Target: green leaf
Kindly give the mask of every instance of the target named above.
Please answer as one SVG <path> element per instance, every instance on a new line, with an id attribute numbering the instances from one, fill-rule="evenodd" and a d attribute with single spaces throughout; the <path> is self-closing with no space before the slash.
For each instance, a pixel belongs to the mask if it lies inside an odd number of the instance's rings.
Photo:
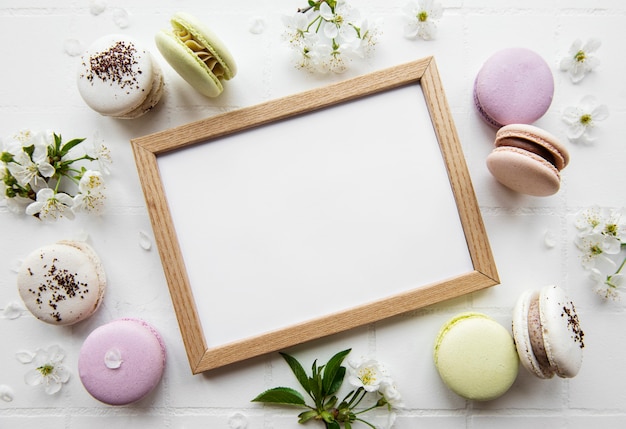
<path id="1" fill-rule="evenodd" d="M 311 392 L 311 388 L 308 377 L 306 373 L 300 363 L 293 357 L 285 353 L 280 352 L 281 354 L 286 361 L 290 367 L 296 378 L 300 384 L 305 390 L 309 395 Z"/>
<path id="2" fill-rule="evenodd" d="M 53 135 L 55 142 L 54 148 L 56 152 L 60 151 L 62 140 L 62 138 L 60 134 L 58 135 L 55 133 L 53 133 Z"/>
<path id="3" fill-rule="evenodd" d="M 338 398 L 336 396 L 332 396 L 332 397 L 328 399 L 324 405 L 324 409 L 326 410 L 330 410 L 335 407 L 336 403 L 338 402 Z"/>
<path id="4" fill-rule="evenodd" d="M 252 400 L 251 402 L 259 402 L 289 405 L 298 405 L 305 406 L 305 401 L 302 395 L 296 390 L 286 387 L 277 387 L 265 391 Z"/>
<path id="5" fill-rule="evenodd" d="M 60 150 L 61 150 L 61 155 L 63 156 L 67 154 L 71 149 L 81 143 L 85 140 L 85 138 L 81 138 L 79 139 L 75 139 L 71 140 L 63 145 Z"/>
<path id="6" fill-rule="evenodd" d="M 0 161 L 5 163 L 9 163 L 13 161 L 14 157 L 13 156 L 10 152 L 2 152 L 0 155 Z"/>
<path id="7" fill-rule="evenodd" d="M 340 388 L 343 382 L 346 372 L 346 368 L 342 366 L 343 367 L 340 367 L 336 374 L 333 382 L 327 392 L 327 395 L 331 395 L 336 393 Z"/>
<path id="8" fill-rule="evenodd" d="M 32 160 L 33 155 L 34 151 L 34 145 L 30 145 L 30 146 L 22 148 L 24 152 L 28 154 L 29 158 Z"/>
<path id="9" fill-rule="evenodd" d="M 323 420 L 326 424 L 336 423 L 336 421 L 334 417 L 331 412 L 327 411 L 323 411 L 319 414 Z"/>
<path id="10" fill-rule="evenodd" d="M 340 429 L 340 427 L 339 423 L 335 421 L 330 421 L 332 422 L 325 422 L 326 424 L 326 429 Z"/>
<path id="11" fill-rule="evenodd" d="M 340 385 L 342 380 L 345 374 L 345 367 L 343 371 L 340 371 L 341 365 L 345 357 L 350 353 L 351 349 L 346 350 L 342 351 L 333 356 L 325 366 L 324 370 L 323 381 L 323 391 L 325 395 L 332 394 L 331 389 L 336 387 L 337 382 L 338 380 Z"/>
<path id="12" fill-rule="evenodd" d="M 319 413 L 315 410 L 311 410 L 300 413 L 298 416 L 299 420 L 297 422 L 302 424 L 305 423 L 311 419 L 316 417 Z"/>

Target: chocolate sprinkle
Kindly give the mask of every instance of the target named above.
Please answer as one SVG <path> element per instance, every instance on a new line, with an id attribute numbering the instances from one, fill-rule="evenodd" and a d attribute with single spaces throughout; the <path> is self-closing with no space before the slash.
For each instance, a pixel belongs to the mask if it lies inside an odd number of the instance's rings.
<path id="1" fill-rule="evenodd" d="M 137 50 L 133 43 L 124 41 L 118 41 L 113 46 L 106 50 L 93 55 L 89 57 L 89 63 L 88 72 L 85 76 L 88 81 L 92 82 L 97 78 L 104 82 L 110 82 L 110 86 L 117 85 L 121 88 L 131 88 L 139 89 L 140 87 L 137 81 L 137 76 L 143 73 L 141 70 L 135 70 L 135 66 L 139 63 L 136 58 Z M 88 66 L 83 61 L 83 66 Z"/>
<path id="2" fill-rule="evenodd" d="M 61 314 L 57 311 L 58 303 L 69 299 L 76 298 L 84 299 L 84 295 L 88 293 L 88 284 L 78 280 L 78 273 L 72 272 L 66 269 L 61 269 L 57 267 L 58 259 L 54 258 L 50 266 L 44 266 L 47 270 L 44 274 L 44 279 L 36 289 L 29 289 L 30 293 L 36 296 L 36 302 L 41 310 L 46 305 L 51 309 L 50 316 L 58 322 L 62 321 Z M 42 293 L 49 292 L 49 298 L 45 304 L 42 299 Z M 41 259 L 44 259 L 44 254 L 40 254 Z M 32 273 L 29 267 L 28 271 Z"/>
<path id="3" fill-rule="evenodd" d="M 584 349 L 584 333 L 581 329 L 579 319 L 575 310 L 574 305 L 571 301 L 569 303 L 563 306 L 562 309 L 561 317 L 567 317 L 567 325 L 570 330 L 574 336 L 573 338 L 575 342 L 579 343 L 579 347 Z"/>

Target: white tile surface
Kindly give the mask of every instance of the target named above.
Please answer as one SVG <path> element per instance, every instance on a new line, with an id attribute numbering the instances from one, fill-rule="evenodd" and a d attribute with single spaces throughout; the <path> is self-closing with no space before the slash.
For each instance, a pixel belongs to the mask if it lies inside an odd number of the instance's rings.
<path id="1" fill-rule="evenodd" d="M 573 222 L 577 211 L 588 206 L 625 207 L 626 164 L 626 86 L 623 48 L 626 5 L 622 0 L 456 0 L 442 1 L 446 9 L 436 39 L 430 42 L 406 40 L 402 34 L 404 0 L 352 0 L 362 13 L 378 18 L 384 31 L 373 58 L 340 76 L 315 77 L 293 69 L 288 62 L 289 53 L 282 40 L 280 15 L 302 5 L 264 0 L 103 1 L 107 8 L 100 16 L 91 14 L 88 1 L 4 0 L 0 6 L 0 135 L 6 135 L 23 128 L 52 129 L 66 137 L 101 137 L 112 150 L 114 168 L 108 182 L 108 211 L 99 219 L 81 218 L 48 226 L 11 213 L 0 204 L 0 311 L 17 299 L 14 267 L 27 253 L 44 244 L 86 233 L 108 272 L 109 286 L 103 307 L 92 318 L 73 327 L 51 327 L 26 314 L 13 320 L 0 317 L 0 385 L 9 385 L 15 394 L 12 402 L 0 401 L 0 428 L 97 429 L 106 427 L 172 429 L 213 428 L 297 428 L 294 410 L 249 403 L 252 398 L 268 387 L 297 384 L 279 354 L 260 357 L 200 375 L 191 376 L 156 247 L 146 251 L 138 245 L 142 231 L 154 241 L 129 142 L 132 138 L 426 56 L 435 56 L 464 150 L 502 282 L 498 287 L 290 349 L 307 366 L 316 358 L 323 362 L 340 349 L 351 347 L 355 355 L 372 355 L 388 365 L 405 399 L 406 408 L 398 413 L 397 428 L 586 428 L 592 426 L 617 429 L 626 426 L 625 364 L 626 343 L 624 303 L 605 302 L 592 293 L 575 247 Z M 573 161 L 563 173 L 563 189 L 554 197 L 536 198 L 517 195 L 499 186 L 484 167 L 495 133 L 476 116 L 471 95 L 473 79 L 483 61 L 497 49 L 521 45 L 539 52 L 553 68 L 557 90 L 550 111 L 536 123 L 565 140 L 561 110 L 591 93 L 610 108 L 611 116 L 599 126 L 597 143 L 586 146 L 567 143 Z M 512 305 L 523 290 L 556 283 L 567 289 L 577 306 L 586 336 L 585 358 L 580 374 L 572 380 L 539 380 L 522 370 L 509 393 L 489 403 L 468 403 L 445 388 L 432 365 L 432 345 L 440 325 L 457 312 L 471 310 L 487 312 L 505 326 L 510 326 Z M 117 31 L 143 40 L 164 69 L 166 93 L 156 109 L 140 119 L 124 122 L 98 116 L 84 105 L 75 87 L 76 58 L 64 52 L 65 42 L 73 38 L 85 46 L 99 36 Z M 75 366 L 82 341 L 94 328 L 113 319 L 127 316 L 145 318 L 163 334 L 168 351 L 168 363 L 163 381 L 153 393 L 137 404 L 115 408 L 98 403 L 82 387 Z M 238 61 L 239 73 L 220 98 L 211 101 L 194 92 L 160 56 L 153 41 L 155 32 L 168 25 L 169 16 L 180 9 L 202 16 L 227 44 Z M 22 382 L 27 367 L 16 360 L 15 352 L 58 344 L 64 348 L 73 377 L 58 395 L 50 396 Z M 556 66 L 574 39 L 601 38 L 600 67 L 579 84 L 573 84 Z M 129 13 L 129 27 L 119 28 L 112 19 L 117 10 Z M 255 19 L 266 24 L 261 35 L 248 31 Z M 546 237 L 554 240 L 553 246 L 546 245 Z"/>

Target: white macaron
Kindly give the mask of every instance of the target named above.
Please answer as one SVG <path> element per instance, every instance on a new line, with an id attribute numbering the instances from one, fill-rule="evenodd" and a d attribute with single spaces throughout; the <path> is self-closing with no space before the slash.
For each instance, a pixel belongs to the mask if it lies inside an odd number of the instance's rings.
<path id="1" fill-rule="evenodd" d="M 563 289 L 557 286 L 551 285 L 543 288 L 539 291 L 530 290 L 523 293 L 519 298 L 514 308 L 513 315 L 513 334 L 520 359 L 523 366 L 537 377 L 545 379 L 551 378 L 555 375 L 564 378 L 570 378 L 576 376 L 581 368 L 584 344 L 584 335 L 573 303 L 566 295 Z"/>
<path id="2" fill-rule="evenodd" d="M 159 101 L 162 95 L 164 83 L 162 71 L 148 50 L 142 46 L 140 42 L 125 35 L 112 34 L 96 39 L 81 57 L 77 75 L 77 84 L 80 95 L 88 106 L 102 115 L 123 119 L 131 119 L 139 117 L 151 110 Z"/>
<path id="3" fill-rule="evenodd" d="M 38 319 L 53 325 L 71 325 L 90 317 L 99 307 L 102 302 L 106 285 L 106 278 L 104 270 L 99 258 L 93 248 L 84 242 L 72 241 L 60 241 L 60 242 L 40 247 L 29 254 L 22 263 L 17 276 L 17 285 L 19 293 L 27 309 Z"/>

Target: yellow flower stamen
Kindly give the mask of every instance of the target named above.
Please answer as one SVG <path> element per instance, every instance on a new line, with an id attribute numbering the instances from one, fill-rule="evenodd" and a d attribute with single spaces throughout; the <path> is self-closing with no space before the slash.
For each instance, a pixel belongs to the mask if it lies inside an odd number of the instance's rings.
<path id="1" fill-rule="evenodd" d="M 45 364 L 37 368 L 38 371 L 45 377 L 49 376 L 54 370 L 54 366 L 49 364 Z"/>
<path id="2" fill-rule="evenodd" d="M 375 371 L 372 370 L 372 368 L 364 368 L 359 371 L 359 378 L 363 383 L 365 385 L 371 385 L 375 383 L 376 381 L 376 375 Z"/>
<path id="3" fill-rule="evenodd" d="M 617 224 L 607 224 L 605 227 L 605 232 L 606 234 L 611 236 L 616 237 L 618 236 L 618 229 L 619 229 Z"/>
<path id="4" fill-rule="evenodd" d="M 592 121 L 592 116 L 589 114 L 583 114 L 580 118 L 580 123 L 586 126 L 590 125 Z"/>
<path id="5" fill-rule="evenodd" d="M 428 13 L 425 11 L 420 11 L 417 16 L 418 21 L 421 22 L 426 22 L 428 18 Z"/>
<path id="6" fill-rule="evenodd" d="M 575 58 L 577 62 L 584 62 L 586 59 L 586 53 L 582 50 L 581 50 L 577 52 L 574 57 Z"/>

